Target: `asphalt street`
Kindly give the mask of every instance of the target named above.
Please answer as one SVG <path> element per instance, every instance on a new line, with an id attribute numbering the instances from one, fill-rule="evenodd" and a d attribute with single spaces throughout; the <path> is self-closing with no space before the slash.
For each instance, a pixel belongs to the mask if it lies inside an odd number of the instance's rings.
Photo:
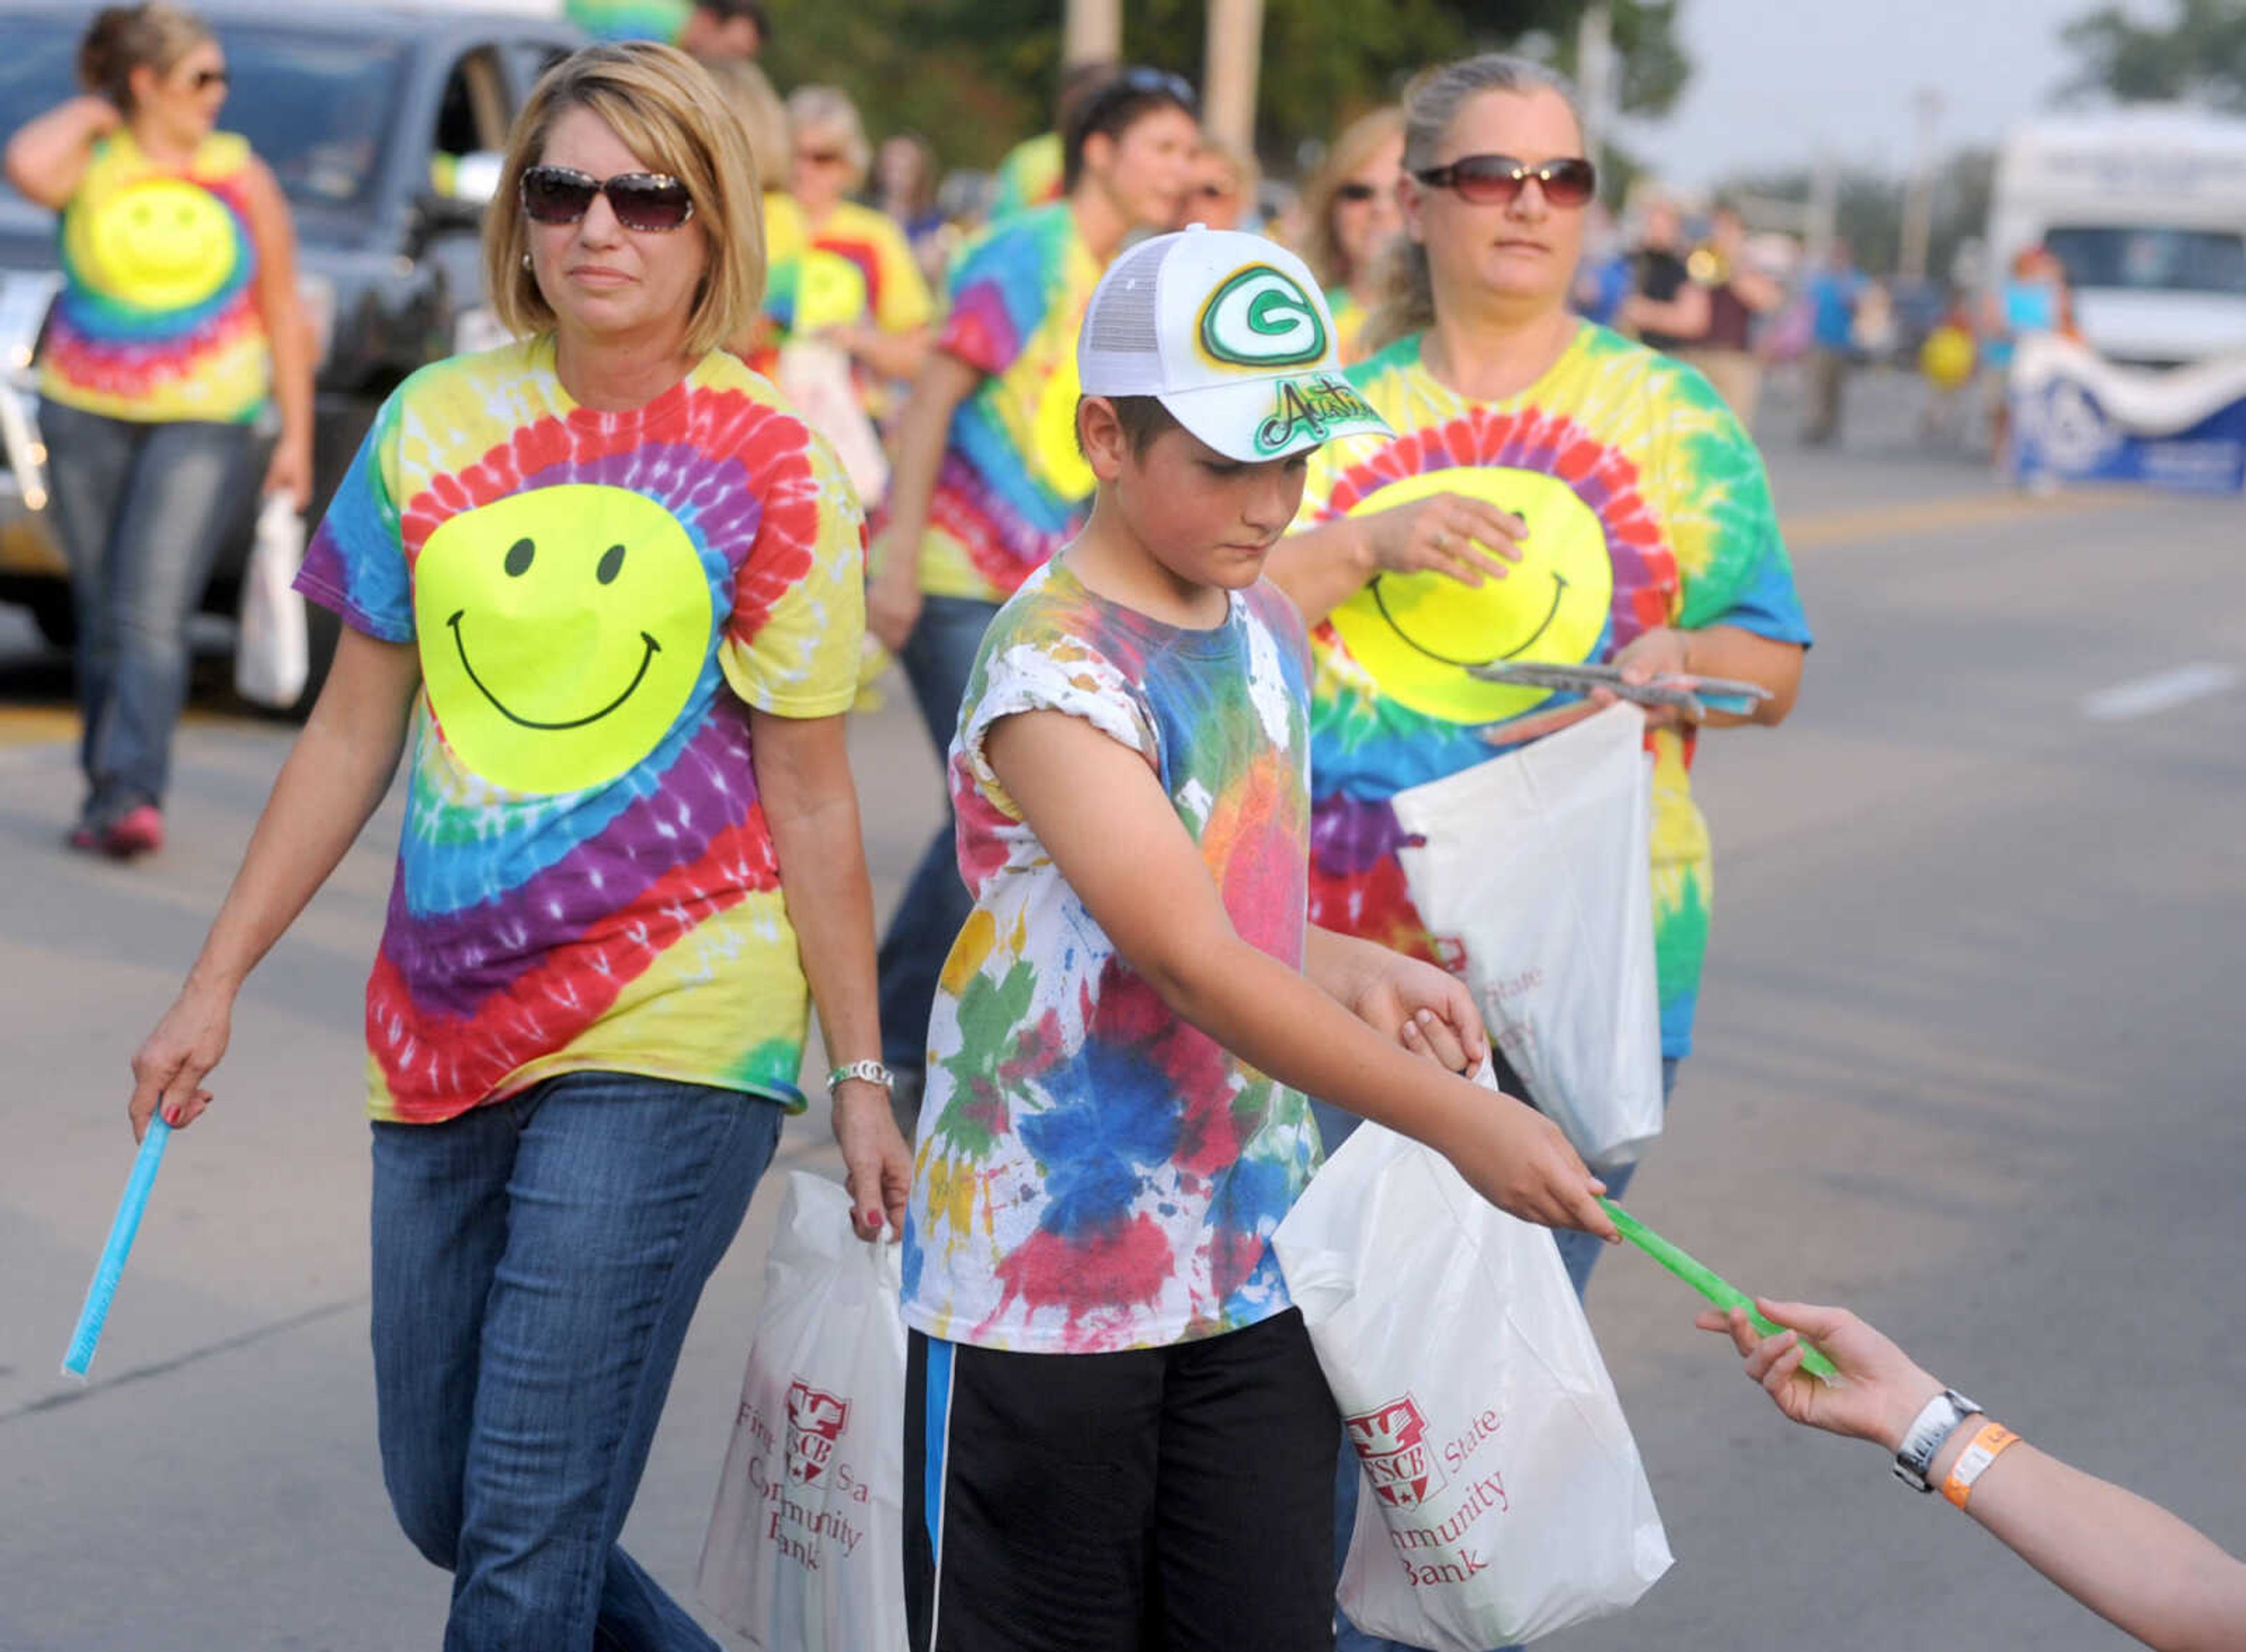
<path id="1" fill-rule="evenodd" d="M 1841 451 L 1798 450 L 1781 401 L 1763 432 L 1817 642 L 1799 710 L 1784 729 L 1711 734 L 1697 780 L 1718 842 L 1718 911 L 1696 1051 L 1629 1202 L 1644 1220 L 1753 1289 L 1853 1305 L 2028 1438 L 2168 1505 L 2235 1550 L 2246 1549 L 2238 1396 L 2246 1384 L 2239 1275 L 2246 1170 L 2246 508 L 2236 501 L 2096 491 L 2030 500 L 1996 486 L 1980 466 L 1916 447 L 1907 385 L 1863 386 Z M 168 1001 L 224 889 L 290 732 L 205 691 L 179 743 L 169 849 L 133 867 L 71 857 L 58 846 L 77 799 L 64 664 L 0 611 L 0 1048 L 5 1058 L 0 1185 L 0 1644 L 8 1652 L 391 1652 L 439 1642 L 446 1588 L 393 1527 L 376 1464 L 366 1328 L 366 1132 L 360 1115 L 360 994 L 385 903 L 398 819 L 394 799 L 245 994 L 210 1117 L 174 1141 L 89 1386 L 59 1378 L 56 1366 L 133 1152 L 123 1118 L 130 1050 Z M 1898 1486 L 1877 1451 L 1783 1424 L 1719 1342 L 1692 1330 L 1690 1295 L 1638 1255 L 1603 1261 L 1589 1309 L 1644 1454 L 1678 1564 L 1631 1614 L 1554 1638 L 1555 1649 L 2060 1652 L 2124 1644 L 1945 1506 Z M 772 1175 L 703 1304 L 625 1541 L 661 1579 L 687 1589 L 713 1496 L 780 1185 Z M 901 690 L 854 731 L 878 897 L 891 902 L 935 816 L 936 770 Z M 790 1125 L 780 1164 L 831 1172 L 835 1159 L 816 1112 Z"/>

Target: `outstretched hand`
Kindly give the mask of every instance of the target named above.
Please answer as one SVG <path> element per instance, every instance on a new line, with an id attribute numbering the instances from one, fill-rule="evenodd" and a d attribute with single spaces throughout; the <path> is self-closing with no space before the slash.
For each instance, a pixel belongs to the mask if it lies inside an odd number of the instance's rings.
<path id="1" fill-rule="evenodd" d="M 1757 1298 L 1756 1306 L 1770 1321 L 1787 1329 L 1766 1339 L 1759 1335 L 1744 1308 L 1702 1310 L 1694 1322 L 1700 1329 L 1728 1334 L 1746 1362 L 1746 1375 L 1766 1390 L 1781 1412 L 1795 1422 L 1898 1450 L 1913 1421 L 1943 1385 L 1909 1359 L 1902 1348 L 1845 1309 Z M 1801 1370 L 1804 1336 L 1813 1340 L 1839 1367 L 1841 1382 L 1822 1382 Z"/>

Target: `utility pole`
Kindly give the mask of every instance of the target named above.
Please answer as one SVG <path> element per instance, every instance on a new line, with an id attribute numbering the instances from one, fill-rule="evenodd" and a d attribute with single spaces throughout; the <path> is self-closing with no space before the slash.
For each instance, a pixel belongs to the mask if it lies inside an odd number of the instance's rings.
<path id="1" fill-rule="evenodd" d="M 1942 107 L 1941 93 L 1930 86 L 1920 89 L 1915 97 L 1916 121 L 1910 170 L 1904 199 L 1898 262 L 1898 276 L 1904 284 L 1917 284 L 1925 279 L 1932 209 L 1935 134 Z"/>
<path id="2" fill-rule="evenodd" d="M 1253 154 L 1264 0 L 1209 0 L 1202 89 L 1206 126 L 1214 137 L 1242 154 Z"/>
<path id="3" fill-rule="evenodd" d="M 1586 8 L 1580 19 L 1576 51 L 1576 75 L 1582 111 L 1584 153 L 1596 164 L 1602 161 L 1610 126 L 1610 111 L 1613 95 L 1614 66 L 1610 10 L 1606 0 L 1598 0 Z"/>
<path id="4" fill-rule="evenodd" d="M 1090 62 L 1120 62 L 1122 56 L 1122 22 L 1121 0 L 1065 0 L 1062 65 L 1066 68 Z"/>

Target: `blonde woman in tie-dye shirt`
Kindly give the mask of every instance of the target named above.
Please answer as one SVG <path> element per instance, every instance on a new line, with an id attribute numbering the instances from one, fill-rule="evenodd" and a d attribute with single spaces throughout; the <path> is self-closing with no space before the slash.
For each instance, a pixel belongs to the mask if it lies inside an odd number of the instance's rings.
<path id="1" fill-rule="evenodd" d="M 1408 239 L 1352 382 L 1398 433 L 1392 442 L 1317 461 L 1294 536 L 1275 550 L 1270 571 L 1313 625 L 1311 921 L 1456 967 L 1460 960 L 1420 920 L 1404 881 L 1394 792 L 1467 769 L 1579 715 L 1540 692 L 1478 681 L 1465 668 L 1499 658 L 1558 663 L 1611 661 L 1640 680 L 1659 675 L 1752 679 L 1773 692 L 1752 720 L 1773 724 L 1791 708 L 1808 637 L 1759 455 L 1698 373 L 1569 314 L 1567 304 L 1595 180 L 1575 108 L 1550 73 L 1518 58 L 1487 55 L 1430 71 L 1407 93 L 1400 197 Z M 1657 709 L 1649 713 L 1656 802 L 1653 885 L 1665 1073 L 1688 1050 L 1711 894 L 1707 833 L 1689 790 L 1695 728 Z M 1599 1249 L 1582 1234 L 1555 1234 L 1580 1291 Z M 1340 1652 L 1364 1652 L 1378 1644 L 1343 1620 Z M 1329 1150 L 1351 1121 L 1319 1107 Z M 1354 1513 L 1354 1472 L 1337 1484 L 1342 1519 Z M 1631 1168 L 1600 1171 L 1619 1197 Z M 1501 1083 L 1523 1093 L 1501 1057 Z"/>
<path id="2" fill-rule="evenodd" d="M 6 176 L 29 199 L 59 212 L 62 286 L 46 329 L 38 371 L 53 519 L 71 570 L 85 793 L 71 846 L 126 857 L 160 847 L 172 735 L 184 700 L 189 662 L 186 630 L 227 527 L 239 520 L 255 455 L 254 420 L 277 402 L 282 430 L 262 485 L 304 506 L 311 492 L 312 360 L 297 301 L 289 210 L 272 175 L 240 136 L 214 130 L 228 84 L 224 51 L 203 22 L 170 4 L 151 3 L 100 11 L 81 41 L 78 68 L 87 93 L 29 122 L 7 144 Z"/>
<path id="3" fill-rule="evenodd" d="M 1319 461 L 1295 534 L 1274 557 L 1273 572 L 1315 624 L 1312 917 L 1432 959 L 1444 954 L 1412 906 L 1398 858 L 1393 793 L 1477 764 L 1579 713 L 1542 692 L 1474 680 L 1465 666 L 1498 658 L 1557 663 L 1611 661 L 1635 673 L 1751 679 L 1773 693 L 1750 717 L 1712 714 L 1711 724 L 1778 723 L 1791 707 L 1809 636 L 1758 452 L 1706 381 L 1693 371 L 1569 314 L 1566 304 L 1593 180 L 1568 96 L 1546 73 L 1516 59 L 1490 56 L 1448 66 L 1418 82 L 1408 102 L 1403 187 L 1408 241 L 1369 357 L 1350 377 L 1399 434 L 1385 446 Z M 1711 898 L 1708 837 L 1689 786 L 1697 728 L 1657 708 L 1649 717 L 1655 773 L 1654 884 L 1664 1057 L 1688 1054 Z"/>
<path id="4" fill-rule="evenodd" d="M 517 344 L 424 369 L 385 405 L 310 548 L 299 587 L 347 622 L 334 669 L 183 995 L 135 1058 L 134 1126 L 198 1115 L 241 981 L 351 844 L 408 751 L 405 829 L 365 1009 L 373 1151 L 373 1338 L 384 1475 L 402 1526 L 426 1557 L 455 1573 L 447 1645 L 715 1647 L 616 1544 L 701 1285 L 731 1241 L 798 1090 L 810 1000 L 840 1071 L 829 1082 L 862 1234 L 902 1218 L 909 1167 L 877 1068 L 870 897 L 843 737 L 862 630 L 863 519 L 830 453 L 722 343 L 752 315 L 763 272 L 748 146 L 705 73 L 668 46 L 589 48 L 549 71 L 521 115 L 486 235 L 489 282 Z"/>

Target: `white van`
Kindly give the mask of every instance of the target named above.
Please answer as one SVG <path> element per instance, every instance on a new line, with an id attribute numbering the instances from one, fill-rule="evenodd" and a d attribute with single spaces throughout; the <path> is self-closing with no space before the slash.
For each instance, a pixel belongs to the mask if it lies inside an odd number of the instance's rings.
<path id="1" fill-rule="evenodd" d="M 2038 119 L 2014 128 L 1998 153 L 1989 225 L 1989 282 L 2000 287 L 2016 253 L 2040 242 L 2056 255 L 2067 270 L 2083 340 L 2108 360 L 2168 366 L 2246 349 L 2246 121 L 2180 107 L 2144 105 L 2108 112 Z"/>

